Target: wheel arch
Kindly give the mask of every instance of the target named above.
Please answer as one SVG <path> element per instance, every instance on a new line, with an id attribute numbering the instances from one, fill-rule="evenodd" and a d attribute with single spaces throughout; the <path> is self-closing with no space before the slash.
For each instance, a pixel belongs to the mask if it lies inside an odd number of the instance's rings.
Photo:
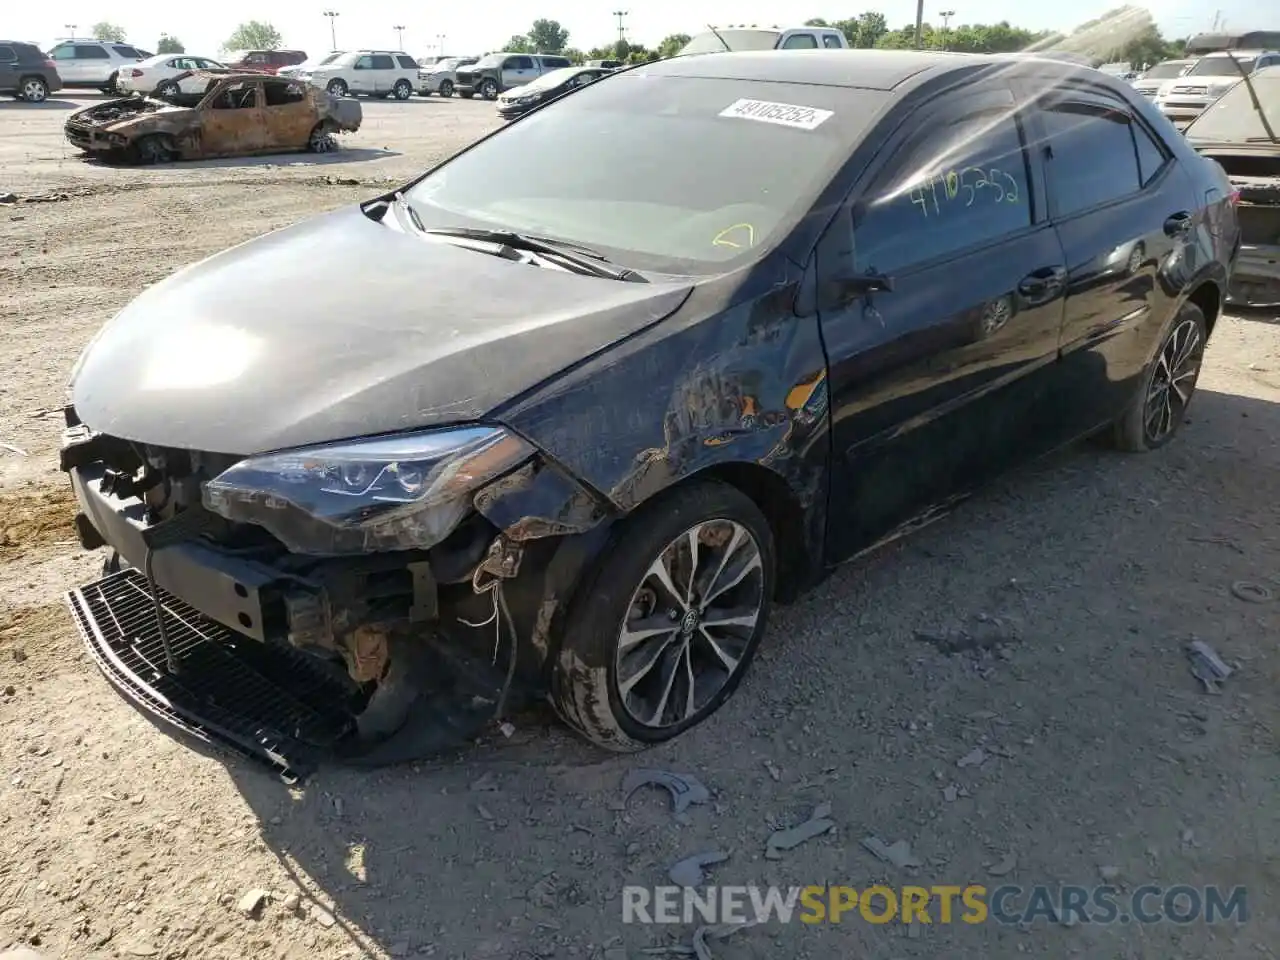
<path id="1" fill-rule="evenodd" d="M 1192 303 L 1200 309 L 1205 318 L 1207 335 L 1212 335 L 1215 324 L 1222 311 L 1224 292 L 1223 288 L 1213 279 L 1204 279 L 1193 288 L 1185 298 L 1185 302 Z"/>

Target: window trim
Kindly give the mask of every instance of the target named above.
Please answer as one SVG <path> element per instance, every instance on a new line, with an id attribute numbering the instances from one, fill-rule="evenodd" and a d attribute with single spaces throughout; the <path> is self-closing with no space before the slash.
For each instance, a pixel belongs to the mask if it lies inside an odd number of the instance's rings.
<path id="1" fill-rule="evenodd" d="M 1071 85 L 1062 91 L 1036 100 L 1034 108 L 1038 139 L 1044 144 L 1039 152 L 1043 156 L 1049 220 L 1055 223 L 1061 223 L 1127 203 L 1159 187 L 1169 174 L 1176 156 L 1171 148 L 1145 121 L 1130 103 L 1110 92 L 1093 86 Z M 1043 115 L 1052 112 L 1052 107 L 1062 103 L 1070 103 L 1123 115 L 1128 123 L 1134 162 L 1139 184 L 1138 190 L 1064 214 L 1060 210 L 1059 198 L 1053 182 L 1053 157 L 1048 155 L 1049 147 L 1047 118 Z M 1144 184 L 1133 128 L 1135 124 L 1141 126 L 1165 156 L 1165 163 L 1149 183 Z"/>
<path id="2" fill-rule="evenodd" d="M 932 121 L 958 116 L 962 118 L 988 110 L 1014 107 L 1018 102 L 1011 87 L 997 86 L 985 90 L 963 89 L 911 111 L 901 119 L 895 134 L 879 153 L 842 204 L 833 225 L 843 218 L 851 218 L 858 203 L 867 192 L 878 185 L 883 175 L 904 150 L 912 150 L 933 133 Z M 977 253 L 1012 242 L 1046 228 L 1050 221 L 1043 191 L 1043 165 L 1036 156 L 1032 134 L 1035 128 L 1028 123 L 1028 108 L 1020 105 L 1012 116 L 1019 133 L 1027 182 L 1030 222 L 1025 226 L 998 236 L 923 259 L 894 271 L 894 276 L 906 276 L 934 267 L 957 256 Z M 857 266 L 857 225 L 846 219 L 853 248 L 849 253 Z"/>

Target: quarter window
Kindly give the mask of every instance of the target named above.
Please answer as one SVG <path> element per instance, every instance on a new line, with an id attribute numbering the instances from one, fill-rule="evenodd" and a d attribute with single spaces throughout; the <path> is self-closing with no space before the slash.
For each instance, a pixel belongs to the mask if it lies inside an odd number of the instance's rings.
<path id="1" fill-rule="evenodd" d="M 123 57 L 133 59 L 140 59 L 141 55 L 136 49 L 125 45 L 115 45 L 113 48 L 117 54 Z"/>
<path id="2" fill-rule="evenodd" d="M 1004 110 L 970 113 L 924 135 L 889 162 L 887 174 L 858 202 L 854 230 L 856 259 L 860 270 L 890 273 L 949 254 L 976 248 L 1031 226 L 1032 222 L 1029 182 L 1019 123 Z"/>
<path id="3" fill-rule="evenodd" d="M 839 38 L 830 34 L 823 35 L 823 46 L 829 49 L 841 49 L 842 45 Z"/>
<path id="4" fill-rule="evenodd" d="M 1142 187 L 1151 183 L 1170 159 L 1164 148 L 1146 128 L 1137 123 L 1132 123 L 1131 126 L 1136 145 Z"/>
<path id="5" fill-rule="evenodd" d="M 413 58 L 406 55 L 397 55 L 396 60 L 400 67 L 404 69 L 417 69 L 417 63 Z"/>
<path id="6" fill-rule="evenodd" d="M 1131 195 L 1140 189 L 1143 181 L 1139 166 L 1131 117 L 1124 111 L 1087 103 L 1064 102 L 1052 105 L 1043 112 L 1049 149 L 1051 182 L 1058 216 L 1065 216 Z"/>
<path id="7" fill-rule="evenodd" d="M 782 45 L 782 49 L 816 49 L 818 45 L 815 37 L 810 34 L 794 34 L 786 39 Z"/>

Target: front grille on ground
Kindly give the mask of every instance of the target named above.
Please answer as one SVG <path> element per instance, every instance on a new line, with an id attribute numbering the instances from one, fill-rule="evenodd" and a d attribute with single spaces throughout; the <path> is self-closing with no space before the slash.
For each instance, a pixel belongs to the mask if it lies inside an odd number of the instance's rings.
<path id="1" fill-rule="evenodd" d="M 314 658 L 284 646 L 264 644 L 242 636 L 206 618 L 175 596 L 159 591 L 167 631 L 178 665 L 177 676 L 164 672 L 165 657 L 147 579 L 138 570 L 128 569 L 67 593 L 67 600 L 82 637 L 99 668 L 127 698 L 153 715 L 206 742 L 223 744 L 254 758 L 265 760 L 289 780 L 306 775 L 352 730 L 353 718 L 346 708 L 349 691 Z"/>

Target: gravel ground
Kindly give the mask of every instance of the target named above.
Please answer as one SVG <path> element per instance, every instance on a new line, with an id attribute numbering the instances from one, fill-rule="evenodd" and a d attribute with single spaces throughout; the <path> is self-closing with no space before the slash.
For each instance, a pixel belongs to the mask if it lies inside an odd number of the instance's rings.
<path id="1" fill-rule="evenodd" d="M 253 764 L 193 750 L 161 732 L 116 695 L 85 657 L 60 603 L 63 589 L 95 575 L 99 562 L 71 544 L 69 493 L 54 464 L 65 376 L 82 345 L 115 310 L 171 270 L 278 226 L 355 200 L 448 154 L 496 125 L 490 104 L 417 100 L 366 104 L 366 124 L 341 153 L 122 171 L 90 166 L 70 155 L 59 134 L 69 101 L 38 107 L 0 101 L 0 193 L 61 192 L 67 199 L 0 207 L 0 418 L 0 869 L 0 945 L 30 945 L 51 957 L 244 957 L 634 958 L 650 947 L 689 942 L 692 927 L 623 925 L 620 887 L 663 884 L 675 859 L 718 848 L 732 855 L 709 874 L 719 884 L 1071 884 L 1247 886 L 1246 924 L 903 924 L 767 925 L 712 944 L 714 957 L 1005 958 L 1275 958 L 1279 940 L 1280 846 L 1277 603 L 1238 600 L 1232 584 L 1248 580 L 1280 592 L 1277 506 L 1280 499 L 1280 318 L 1255 315 L 1220 320 L 1188 428 L 1162 453 L 1130 458 L 1083 446 L 1018 472 L 941 522 L 836 574 L 796 606 L 779 611 L 753 673 L 721 714 L 675 743 L 638 758 L 602 756 L 547 719 L 435 763 L 370 774 L 327 769 L 302 786 L 287 787 Z M 713 800 L 674 820 L 658 790 L 617 809 L 621 778 L 644 765 L 696 774 Z M 998 648 L 945 655 L 915 632 L 955 628 L 984 615 L 1017 627 Z M 770 830 L 802 821 L 818 803 L 829 803 L 835 829 L 774 860 L 763 856 Z M 1199 637 L 1238 668 L 1213 697 L 1189 674 L 1183 646 Z M 899 868 L 875 860 L 859 842 L 868 835 L 909 842 L 921 865 Z M 266 895 L 250 917 L 240 901 L 255 889 Z"/>

